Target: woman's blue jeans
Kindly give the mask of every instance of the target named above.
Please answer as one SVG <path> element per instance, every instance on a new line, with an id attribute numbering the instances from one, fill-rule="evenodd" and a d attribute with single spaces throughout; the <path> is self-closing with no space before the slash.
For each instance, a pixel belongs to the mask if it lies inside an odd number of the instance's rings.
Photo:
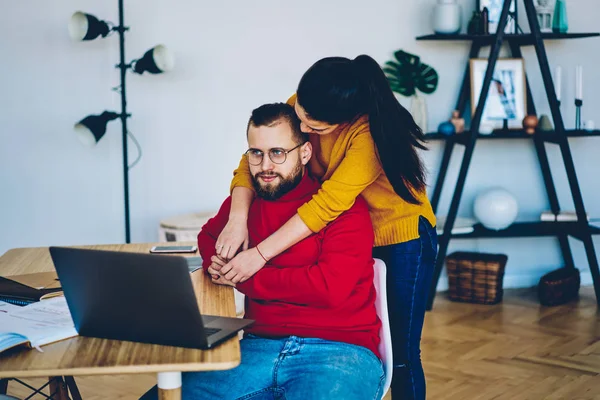
<path id="1" fill-rule="evenodd" d="M 437 232 L 424 217 L 420 217 L 419 226 L 419 238 L 407 242 L 374 248 L 372 257 L 381 259 L 385 262 L 387 269 L 387 286 L 388 308 L 392 339 L 393 359 L 394 366 L 391 389 L 393 398 L 405 400 L 426 400 L 426 384 L 420 357 L 420 343 L 428 295 L 437 254 Z"/>
<path id="2" fill-rule="evenodd" d="M 248 334 L 240 343 L 242 359 L 239 366 L 230 370 L 206 372 L 190 372 L 182 374 L 182 399 L 187 399 L 283 400 L 329 400 L 333 399 L 356 400 L 380 400 L 386 375 L 381 360 L 365 347 L 313 338 L 302 338 L 294 336 L 276 339 L 261 338 Z M 157 399 L 157 391 L 155 386 L 140 399 L 142 400 Z"/>

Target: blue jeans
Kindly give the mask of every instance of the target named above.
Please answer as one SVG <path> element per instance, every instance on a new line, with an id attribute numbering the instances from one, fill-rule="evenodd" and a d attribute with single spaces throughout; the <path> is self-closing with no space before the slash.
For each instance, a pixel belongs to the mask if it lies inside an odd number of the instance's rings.
<path id="1" fill-rule="evenodd" d="M 387 289 L 389 318 L 391 331 L 394 367 L 391 388 L 394 399 L 411 400 L 426 400 L 426 384 L 420 357 L 420 342 L 430 285 L 437 254 L 437 232 L 425 218 L 420 217 L 419 224 L 419 238 L 407 242 L 374 248 L 372 257 L 381 259 L 385 262 L 387 269 Z"/>
<path id="2" fill-rule="evenodd" d="M 350 400 L 381 399 L 385 374 L 381 360 L 365 347 L 313 338 L 302 338 L 294 336 L 277 339 L 260 338 L 252 335 L 248 335 L 240 342 L 242 358 L 240 366 L 230 370 L 205 372 L 190 372 L 182 374 L 182 399 L 213 399 L 292 400 L 343 399 Z M 142 400 L 157 399 L 157 390 L 155 386 L 140 399 Z"/>

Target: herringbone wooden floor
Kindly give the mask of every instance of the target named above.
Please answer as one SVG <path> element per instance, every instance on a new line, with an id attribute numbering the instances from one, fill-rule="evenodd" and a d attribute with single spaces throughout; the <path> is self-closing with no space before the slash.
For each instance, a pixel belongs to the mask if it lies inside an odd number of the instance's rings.
<path id="1" fill-rule="evenodd" d="M 567 400 L 600 399 L 600 316 L 592 288 L 582 288 L 580 301 L 557 307 L 540 307 L 532 290 L 506 290 L 504 301 L 500 305 L 486 306 L 449 302 L 442 293 L 436 300 L 433 312 L 427 313 L 422 344 L 423 359 L 428 383 L 428 399 L 453 400 L 542 400 Z M 129 376 L 79 377 L 77 382 L 85 400 L 114 399 L 136 399 L 155 382 L 155 375 L 133 375 Z M 11 381 L 8 393 L 24 397 L 29 394 Z M 27 382 L 41 384 L 42 380 L 28 380 Z M 42 399 L 40 395 L 31 399 Z"/>

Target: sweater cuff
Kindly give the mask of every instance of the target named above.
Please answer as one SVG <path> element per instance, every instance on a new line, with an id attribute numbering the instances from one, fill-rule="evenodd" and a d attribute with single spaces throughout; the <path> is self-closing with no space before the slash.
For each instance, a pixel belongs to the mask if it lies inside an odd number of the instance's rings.
<path id="1" fill-rule="evenodd" d="M 313 233 L 317 233 L 323 229 L 327 225 L 317 214 L 310 206 L 308 203 L 304 204 L 297 210 L 298 214 L 302 220 Z"/>
<path id="2" fill-rule="evenodd" d="M 241 293 L 247 296 L 251 294 L 252 290 L 252 286 L 253 286 L 251 281 L 253 277 L 252 277 L 245 281 L 246 282 L 241 282 L 236 284 L 236 289 Z"/>
<path id="3" fill-rule="evenodd" d="M 237 187 L 244 187 L 249 189 L 255 192 L 255 190 L 252 184 L 248 184 L 246 180 L 236 175 L 233 179 L 230 186 L 230 196 L 232 193 L 234 188 Z"/>

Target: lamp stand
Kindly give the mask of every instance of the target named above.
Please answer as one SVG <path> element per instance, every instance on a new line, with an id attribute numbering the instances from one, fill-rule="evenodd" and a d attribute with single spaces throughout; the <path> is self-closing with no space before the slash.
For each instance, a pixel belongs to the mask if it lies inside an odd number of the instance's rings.
<path id="1" fill-rule="evenodd" d="M 139 59 L 134 60 L 130 63 L 125 62 L 125 34 L 129 29 L 124 22 L 124 0 L 118 0 L 118 7 L 119 21 L 117 26 L 100 20 L 95 16 L 77 11 L 72 15 L 69 25 L 69 32 L 72 39 L 77 40 L 92 40 L 99 36 L 106 37 L 109 33 L 117 31 L 119 38 L 119 63 L 115 67 L 120 71 L 120 84 L 121 110 L 120 115 L 112 111 L 106 111 L 99 115 L 89 115 L 78 123 L 74 127 L 80 138 L 85 143 L 91 145 L 97 143 L 106 132 L 106 123 L 117 118 L 121 119 L 122 133 L 124 208 L 125 242 L 131 243 L 129 197 L 129 169 L 137 163 L 141 156 L 141 148 L 135 138 L 129 131 L 127 127 L 127 119 L 132 115 L 127 112 L 126 87 L 126 76 L 128 68 L 139 74 L 146 72 L 153 74 L 161 73 L 172 69 L 174 64 L 173 56 L 164 45 L 157 45 L 150 49 Z M 130 167 L 128 160 L 128 136 L 130 136 L 138 149 L 138 157 Z"/>
<path id="2" fill-rule="evenodd" d="M 125 33 L 129 28 L 124 26 L 124 9 L 123 0 L 118 0 L 119 14 L 119 26 L 114 29 L 118 31 L 119 37 L 120 62 L 117 66 L 120 71 L 120 79 L 121 113 L 120 117 L 122 125 L 123 170 L 124 197 L 125 229 L 125 239 L 126 243 L 131 243 L 130 230 L 129 190 L 128 163 L 127 118 L 131 115 L 127 113 L 126 88 L 126 71 L 131 66 L 125 63 Z"/>

